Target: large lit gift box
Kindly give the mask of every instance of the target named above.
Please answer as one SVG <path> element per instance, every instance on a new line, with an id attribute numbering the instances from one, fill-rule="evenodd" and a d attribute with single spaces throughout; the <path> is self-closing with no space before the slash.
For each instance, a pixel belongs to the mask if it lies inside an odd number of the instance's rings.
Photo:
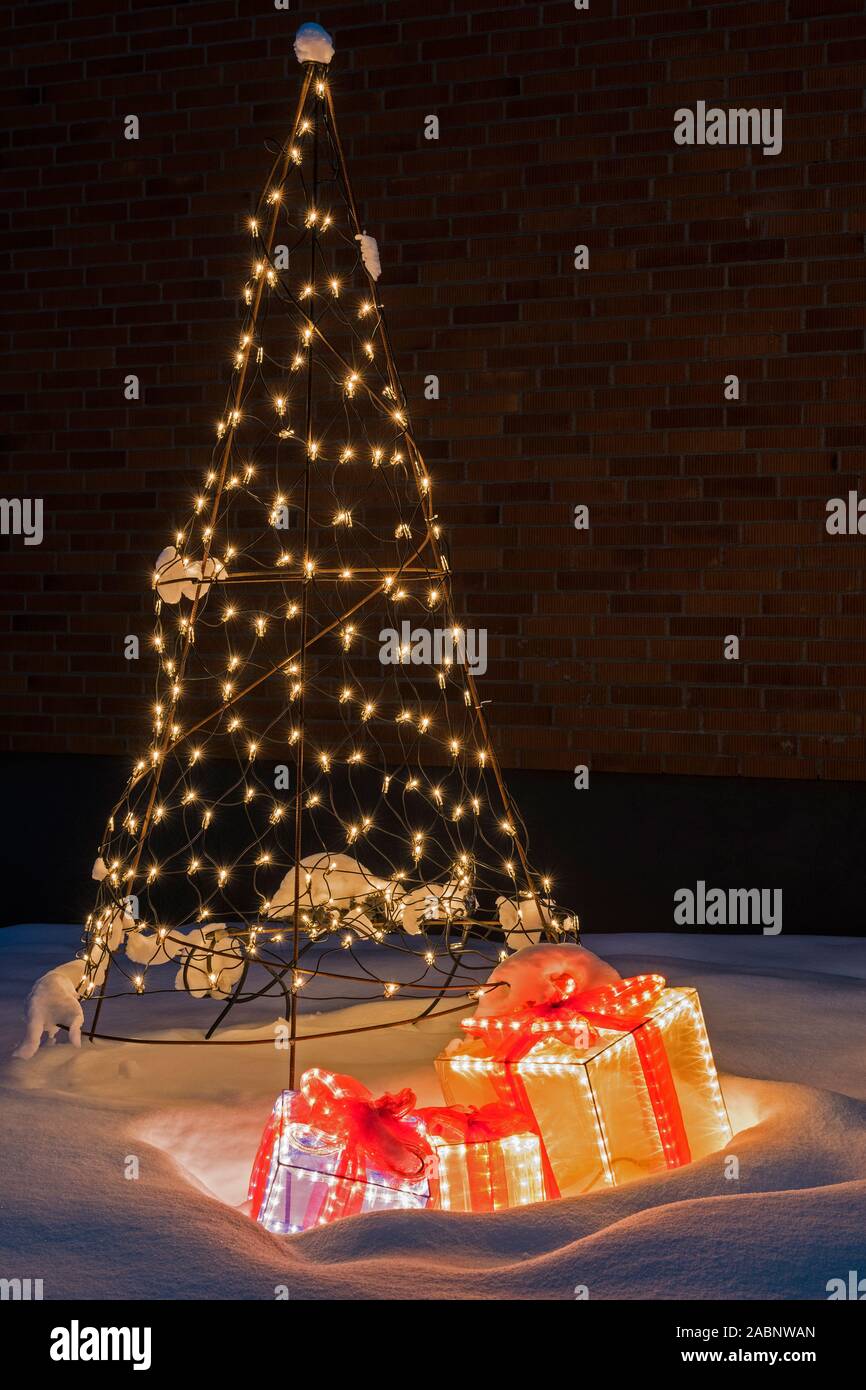
<path id="1" fill-rule="evenodd" d="M 538 1135 L 529 1128 L 523 1114 L 512 1105 L 492 1104 L 479 1109 L 472 1107 L 424 1107 L 417 1112 L 435 1154 L 438 1192 L 437 1206 L 443 1210 L 489 1212 L 545 1200 L 546 1195 L 541 1144 Z"/>
<path id="2" fill-rule="evenodd" d="M 567 977 L 559 977 L 557 997 L 510 1014 L 463 1020 L 466 1036 L 453 1041 L 435 1063 L 447 1103 L 481 1106 L 502 1100 L 523 1110 L 542 1140 L 555 1186 L 562 1196 L 625 1183 L 662 1169 L 676 1167 L 722 1148 L 732 1134 L 695 988 L 667 988 L 662 976 L 647 974 L 583 990 Z"/>
<path id="3" fill-rule="evenodd" d="M 292 1234 L 363 1212 L 399 1208 L 424 1208 L 430 1201 L 433 1154 L 422 1127 L 411 1117 L 416 1098 L 411 1090 L 374 1099 L 370 1091 L 353 1078 L 311 1069 L 303 1074 L 298 1091 L 282 1091 L 266 1126 L 253 1166 L 249 1188 L 250 1215 L 273 1233 Z"/>

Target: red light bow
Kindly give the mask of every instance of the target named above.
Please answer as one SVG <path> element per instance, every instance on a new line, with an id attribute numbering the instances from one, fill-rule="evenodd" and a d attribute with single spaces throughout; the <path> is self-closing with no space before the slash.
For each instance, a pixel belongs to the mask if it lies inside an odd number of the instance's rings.
<path id="1" fill-rule="evenodd" d="M 601 1028 L 627 1032 L 643 1021 L 660 1000 L 665 986 L 665 978 L 659 975 L 641 975 L 581 991 L 571 976 L 562 973 L 551 980 L 558 992 L 555 998 L 500 1017 L 463 1019 L 461 1027 L 485 1040 L 496 1060 L 519 1061 L 545 1035 L 560 1034 L 563 1041 L 569 1041 L 568 1034 L 583 1033 L 585 1046 L 594 1040 L 589 1029 Z"/>
<path id="2" fill-rule="evenodd" d="M 291 1123 L 305 1125 L 321 1134 L 328 1150 L 342 1150 L 347 1171 L 337 1175 L 363 1180 L 366 1164 L 384 1174 L 409 1180 L 421 1180 L 428 1169 L 432 1151 L 422 1132 L 404 1118 L 413 1111 L 417 1098 L 408 1087 L 395 1095 L 387 1093 L 374 1100 L 370 1090 L 354 1078 L 313 1068 L 302 1074 L 299 1091 L 291 1100 Z"/>
<path id="3" fill-rule="evenodd" d="M 418 1110 L 417 1115 L 423 1122 L 428 1133 L 452 1144 L 460 1143 L 467 1144 L 487 1142 L 526 1132 L 528 1127 L 525 1115 L 514 1106 L 502 1103 L 491 1103 L 483 1107 L 467 1106 L 425 1107 Z"/>

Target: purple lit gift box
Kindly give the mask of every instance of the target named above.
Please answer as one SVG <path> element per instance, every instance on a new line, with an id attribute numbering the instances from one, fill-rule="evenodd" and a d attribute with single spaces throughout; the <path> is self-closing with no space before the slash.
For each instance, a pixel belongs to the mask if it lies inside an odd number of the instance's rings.
<path id="1" fill-rule="evenodd" d="M 298 1091 L 282 1091 L 265 1128 L 252 1170 L 249 1191 L 251 1217 L 276 1234 L 293 1234 L 346 1217 L 376 1210 L 426 1207 L 430 1201 L 431 1150 L 423 1130 L 406 1118 L 416 1101 L 411 1091 L 374 1100 L 369 1090 L 353 1079 L 313 1069 L 304 1073 Z"/>

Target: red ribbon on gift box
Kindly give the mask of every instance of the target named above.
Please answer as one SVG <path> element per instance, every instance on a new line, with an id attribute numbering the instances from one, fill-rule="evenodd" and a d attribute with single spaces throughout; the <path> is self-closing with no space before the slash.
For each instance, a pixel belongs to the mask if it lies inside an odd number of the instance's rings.
<path id="1" fill-rule="evenodd" d="M 442 1138 L 449 1143 L 466 1143 L 487 1142 L 525 1132 L 527 1128 L 525 1115 L 513 1105 L 502 1103 L 492 1103 L 483 1107 L 467 1106 L 421 1107 L 416 1113 L 423 1122 L 428 1133 Z"/>
<path id="2" fill-rule="evenodd" d="M 405 1118 L 413 1112 L 417 1097 L 408 1087 L 395 1095 L 386 1093 L 375 1100 L 370 1090 L 354 1078 L 313 1068 L 301 1075 L 299 1090 L 291 1099 L 289 1121 L 292 1126 L 303 1126 L 312 1133 L 316 1152 L 340 1153 L 333 1177 L 344 1180 L 331 1183 L 319 1218 L 325 1222 L 360 1213 L 363 1207 L 364 1187 L 370 1170 L 398 1179 L 396 1184 L 430 1178 L 435 1164 L 432 1149 L 422 1130 Z"/>
<path id="3" fill-rule="evenodd" d="M 496 1141 L 535 1130 L 525 1113 L 510 1103 L 492 1103 L 482 1107 L 467 1106 L 423 1107 L 416 1112 L 428 1133 L 443 1140 L 447 1145 L 466 1145 L 465 1168 L 471 1209 L 474 1213 L 492 1211 L 495 1207 L 508 1205 L 508 1174 L 501 1149 Z M 480 1149 L 473 1150 L 473 1146 L 485 1145 L 483 1160 Z"/>
<path id="4" fill-rule="evenodd" d="M 640 975 L 582 991 L 569 975 L 563 973 L 552 980 L 559 994 L 553 999 L 502 1017 L 463 1020 L 464 1029 L 484 1039 L 494 1059 L 512 1064 L 520 1060 L 545 1036 L 553 1036 L 582 1049 L 597 1039 L 597 1029 L 632 1032 L 667 1167 L 674 1168 L 691 1161 L 691 1151 L 660 1027 L 648 1016 L 660 1000 L 666 983 L 662 975 Z M 505 1067 L 511 1099 L 531 1117 L 532 1110 L 522 1078 L 515 1067 Z"/>
<path id="5" fill-rule="evenodd" d="M 278 1142 L 282 1116 L 282 1097 L 270 1115 L 262 1135 L 253 1165 L 248 1192 L 248 1199 L 250 1203 L 250 1215 L 253 1220 L 258 1220 L 264 1198 L 271 1165 L 274 1144 Z"/>

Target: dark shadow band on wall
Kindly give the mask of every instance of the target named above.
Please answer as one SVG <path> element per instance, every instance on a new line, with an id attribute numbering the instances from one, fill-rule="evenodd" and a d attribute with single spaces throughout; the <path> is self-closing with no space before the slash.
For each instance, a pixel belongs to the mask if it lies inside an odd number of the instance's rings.
<path id="1" fill-rule="evenodd" d="M 861 783 L 689 777 L 591 773 L 588 790 L 575 790 L 571 773 L 508 771 L 509 787 L 522 812 L 530 833 L 530 856 L 537 870 L 550 873 L 558 902 L 578 910 L 584 930 L 594 932 L 701 930 L 722 935 L 726 930 L 762 932 L 768 920 L 726 926 L 705 922 L 677 925 L 674 894 L 688 889 L 698 915 L 713 889 L 722 889 L 730 906 L 732 890 L 764 889 L 764 909 L 777 915 L 775 891 L 780 889 L 783 933 L 864 936 L 864 830 L 866 826 L 866 790 Z M 78 922 L 90 910 L 95 887 L 89 876 L 107 811 L 122 787 L 129 766 L 120 758 L 4 754 L 0 763 L 5 813 L 0 849 L 3 923 Z"/>

